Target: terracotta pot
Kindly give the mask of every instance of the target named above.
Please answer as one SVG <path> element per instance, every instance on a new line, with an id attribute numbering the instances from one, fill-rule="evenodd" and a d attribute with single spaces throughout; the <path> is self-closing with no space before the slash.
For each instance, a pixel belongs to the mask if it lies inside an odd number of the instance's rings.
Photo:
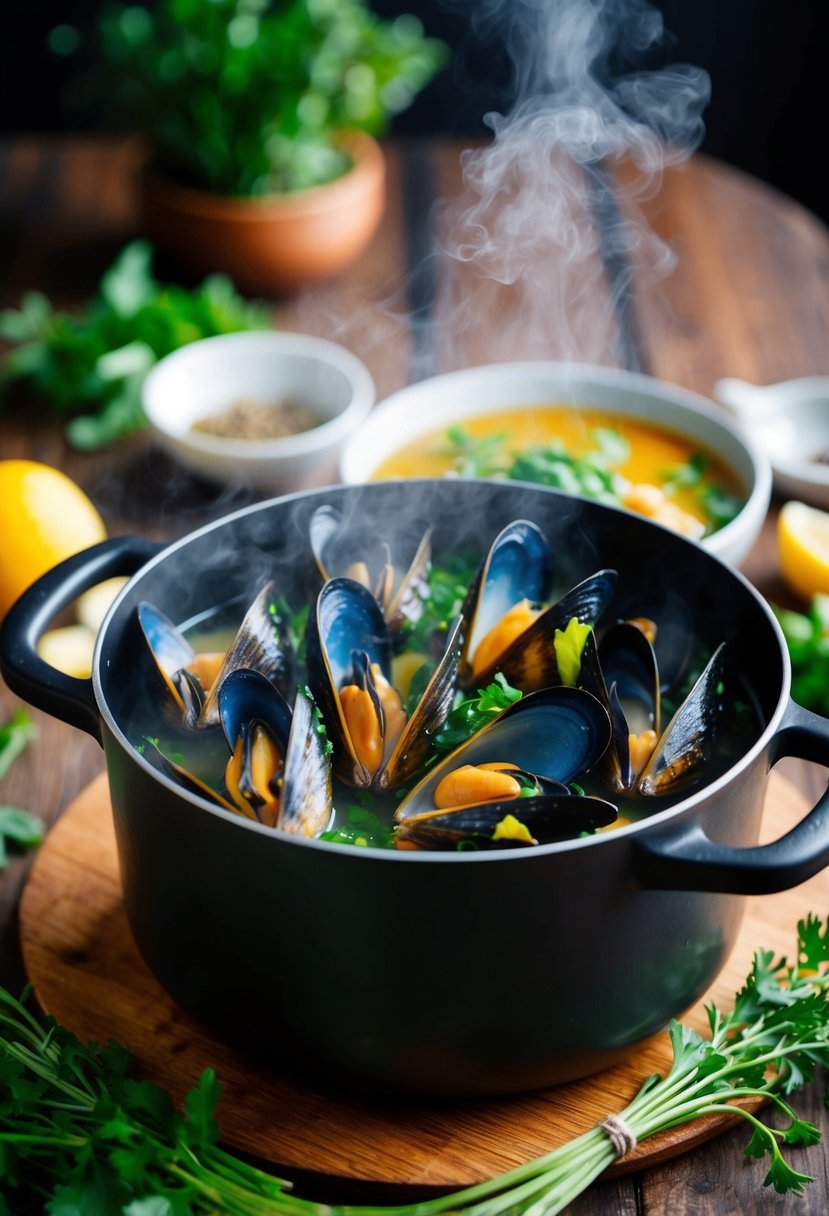
<path id="1" fill-rule="evenodd" d="M 142 227 L 150 239 L 184 268 L 201 275 L 217 271 L 229 274 L 240 289 L 267 294 L 334 275 L 354 261 L 367 245 L 379 225 L 385 202 L 385 163 L 381 149 L 371 137 L 353 131 L 341 141 L 355 160 L 352 168 L 342 177 L 323 185 L 287 194 L 252 198 L 219 195 L 183 187 L 154 172 L 146 171 L 140 179 L 140 206 Z"/>

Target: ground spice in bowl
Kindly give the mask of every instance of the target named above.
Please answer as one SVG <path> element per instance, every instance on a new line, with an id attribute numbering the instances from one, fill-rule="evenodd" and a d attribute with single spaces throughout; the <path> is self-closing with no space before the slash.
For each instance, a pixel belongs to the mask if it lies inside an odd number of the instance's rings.
<path id="1" fill-rule="evenodd" d="M 202 418 L 192 424 L 191 431 L 227 438 L 254 440 L 280 438 L 313 429 L 322 421 L 310 407 L 294 400 L 286 399 L 272 403 L 265 403 L 251 397 L 240 397 L 222 410 Z"/>

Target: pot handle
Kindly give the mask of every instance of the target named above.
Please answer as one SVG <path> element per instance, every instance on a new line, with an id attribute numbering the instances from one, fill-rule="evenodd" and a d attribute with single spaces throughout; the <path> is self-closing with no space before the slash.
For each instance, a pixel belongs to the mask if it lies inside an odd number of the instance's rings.
<path id="1" fill-rule="evenodd" d="M 698 823 L 671 825 L 648 834 L 648 840 L 635 841 L 633 863 L 635 877 L 644 888 L 747 894 L 765 894 L 785 890 L 804 882 L 829 864 L 829 786 L 811 811 L 790 831 L 776 841 L 762 846 L 742 848 L 720 845 L 709 838 Z M 772 742 L 771 764 L 789 755 L 822 764 L 829 764 L 829 720 L 790 701 Z"/>
<path id="2" fill-rule="evenodd" d="M 0 630 L 0 672 L 11 691 L 37 708 L 89 733 L 101 742 L 100 721 L 91 679 L 76 678 L 58 671 L 39 656 L 36 648 L 38 640 L 56 616 L 82 593 L 108 578 L 135 573 L 162 548 L 161 544 L 137 536 L 125 536 L 105 540 L 65 560 L 50 570 L 27 589 L 9 610 Z"/>

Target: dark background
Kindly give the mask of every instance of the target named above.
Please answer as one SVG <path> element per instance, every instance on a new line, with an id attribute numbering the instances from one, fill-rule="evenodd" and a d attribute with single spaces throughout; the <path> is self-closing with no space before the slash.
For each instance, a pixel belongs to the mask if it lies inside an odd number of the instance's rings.
<path id="1" fill-rule="evenodd" d="M 666 26 L 674 36 L 659 61 L 689 62 L 705 68 L 712 78 L 712 99 L 707 111 L 704 150 L 746 170 L 789 193 L 829 222 L 829 186 L 825 182 L 829 12 L 828 0 L 660 0 Z M 56 23 L 71 22 L 90 29 L 101 0 L 6 0 L 0 46 L 0 132 L 63 131 L 106 125 L 106 115 L 99 110 L 80 114 L 66 104 L 67 89 L 79 70 L 78 63 L 59 60 L 47 50 L 47 33 Z M 481 119 L 486 110 L 508 108 L 510 95 L 510 61 L 499 39 L 474 30 L 468 14 L 478 6 L 474 0 L 461 8 L 457 0 L 448 0 L 449 7 L 436 0 L 373 0 L 373 7 L 386 16 L 409 10 L 420 14 L 429 33 L 441 36 L 453 47 L 454 62 L 395 124 L 395 130 L 419 134 L 433 132 L 478 135 L 485 131 Z"/>

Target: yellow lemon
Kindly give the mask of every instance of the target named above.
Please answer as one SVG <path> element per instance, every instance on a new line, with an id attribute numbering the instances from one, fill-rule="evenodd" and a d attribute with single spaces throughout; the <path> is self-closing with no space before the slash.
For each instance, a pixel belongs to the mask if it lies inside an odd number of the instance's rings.
<path id="1" fill-rule="evenodd" d="M 789 501 L 781 510 L 778 522 L 778 545 L 781 574 L 788 586 L 805 600 L 810 600 L 815 593 L 829 594 L 829 513 L 808 506 L 796 501 Z"/>
<path id="2" fill-rule="evenodd" d="M 2 460 L 0 464 L 0 620 L 19 595 L 41 575 L 63 559 L 107 537 L 106 530 L 98 512 L 80 488 L 63 473 L 49 466 L 25 460 Z"/>

